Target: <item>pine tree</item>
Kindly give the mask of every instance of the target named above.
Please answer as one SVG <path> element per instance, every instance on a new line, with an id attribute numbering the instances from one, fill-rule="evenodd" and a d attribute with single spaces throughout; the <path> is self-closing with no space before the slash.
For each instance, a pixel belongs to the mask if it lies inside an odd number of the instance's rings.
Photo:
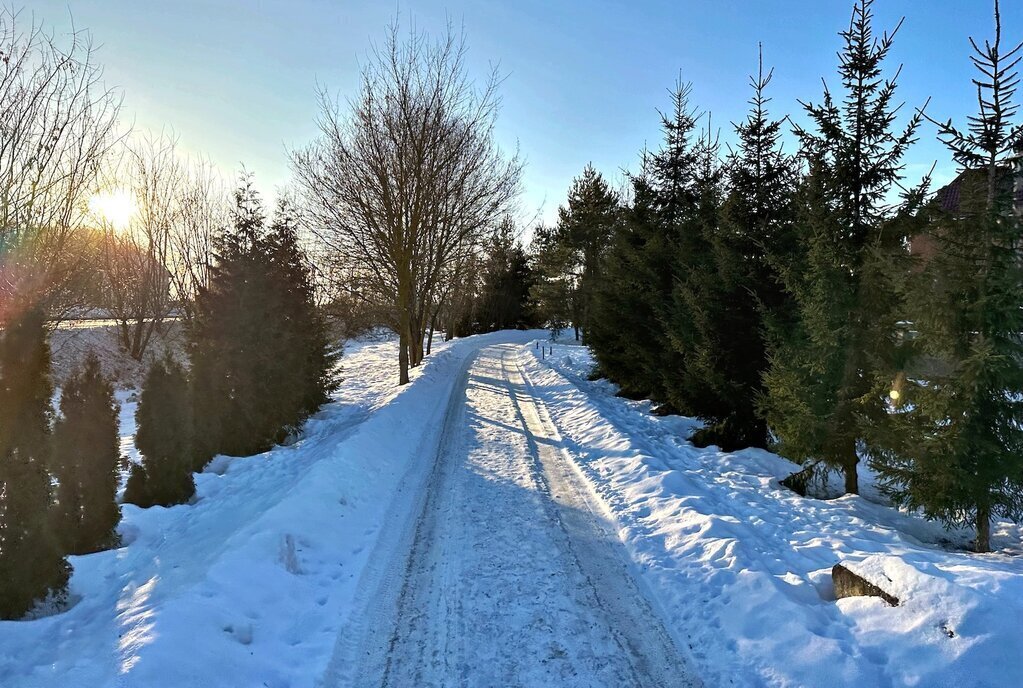
<path id="1" fill-rule="evenodd" d="M 881 71 L 898 29 L 876 38 L 872 28 L 871 0 L 861 0 L 855 5 L 849 28 L 841 33 L 844 43 L 838 68 L 845 96 L 839 103 L 826 88 L 821 105 L 804 104 L 813 129 L 796 127 L 808 173 L 797 196 L 796 233 L 801 254 L 788 260 L 781 276 L 796 305 L 792 324 L 771 342 L 771 364 L 765 378 L 767 395 L 762 406 L 770 427 L 779 438 L 781 452 L 797 460 L 819 459 L 844 472 L 846 493 L 858 492 L 858 447 L 867 426 L 885 413 L 884 399 L 890 380 L 881 380 L 875 362 L 882 348 L 893 346 L 897 317 L 891 310 L 891 295 L 866 278 L 865 263 L 876 246 L 890 244 L 886 196 L 900 177 L 905 150 L 913 142 L 921 117 L 915 115 L 901 131 L 894 131 L 896 78 L 884 79 Z"/>
<path id="2" fill-rule="evenodd" d="M 297 227 L 290 209 L 283 205 L 268 230 L 258 196 L 247 182 L 237 193 L 233 227 L 221 239 L 217 262 L 211 271 L 210 287 L 197 298 L 197 315 L 190 334 L 190 347 L 197 468 L 216 453 L 247 455 L 265 450 L 282 441 L 327 399 L 334 386 L 334 354 L 329 347 L 326 324 L 314 303 L 312 281 L 298 242 Z"/>
<path id="3" fill-rule="evenodd" d="M 1023 280 L 1020 253 L 1023 248 L 1023 225 L 1016 195 L 1023 186 L 1023 128 L 1011 126 L 1018 107 L 1014 101 L 1022 44 L 1002 53 L 999 5 L 995 2 L 995 40 L 980 46 L 972 40 L 979 108 L 963 132 L 950 122 L 938 123 L 939 134 L 961 166 L 959 207 L 950 212 L 932 206 L 928 230 L 937 250 L 913 276 L 907 290 L 908 316 L 915 331 L 916 371 L 893 388 L 893 396 L 906 405 L 893 415 L 893 426 L 873 448 L 872 463 L 881 477 L 882 487 L 899 502 L 952 526 L 975 525 L 977 552 L 990 549 L 990 519 L 995 513 L 1018 519 L 1023 515 L 1023 356 L 1021 299 Z"/>
<path id="4" fill-rule="evenodd" d="M 60 404 L 61 415 L 54 428 L 53 473 L 57 480 L 57 522 L 65 550 L 72 554 L 85 554 L 111 547 L 117 543 L 116 527 L 121 515 L 116 500 L 120 459 L 117 409 L 111 383 L 103 377 L 98 358 L 90 353 L 82 367 L 69 378 L 61 391 Z"/>
<path id="5" fill-rule="evenodd" d="M 0 619 L 18 619 L 29 611 L 35 602 L 50 595 L 59 596 L 64 593 L 71 569 L 52 530 L 50 477 L 45 469 L 51 448 L 50 435 L 52 384 L 50 380 L 50 357 L 43 313 L 35 310 L 8 319 L 0 330 L 0 582 Z"/>
<path id="6" fill-rule="evenodd" d="M 170 506 L 188 502 L 195 493 L 195 485 L 192 474 L 196 466 L 191 398 L 187 375 L 183 367 L 168 355 L 152 364 L 145 379 L 136 412 L 136 432 L 135 443 L 143 458 L 142 464 L 133 464 L 124 495 L 124 501 L 145 508 L 155 505 Z"/>

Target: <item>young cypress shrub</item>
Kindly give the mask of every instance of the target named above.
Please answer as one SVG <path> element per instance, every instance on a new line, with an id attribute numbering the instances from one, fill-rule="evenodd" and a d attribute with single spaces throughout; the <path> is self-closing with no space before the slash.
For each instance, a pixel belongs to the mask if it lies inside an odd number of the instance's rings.
<path id="1" fill-rule="evenodd" d="M 53 473 L 57 480 L 57 522 L 65 550 L 72 554 L 84 554 L 111 547 L 117 542 L 116 526 L 120 519 L 120 511 L 116 501 L 120 457 L 117 410 L 111 384 L 103 377 L 98 358 L 90 353 L 82 367 L 69 378 L 61 391 L 60 408 L 61 413 L 54 430 Z"/>
<path id="2" fill-rule="evenodd" d="M 155 505 L 170 506 L 188 502 L 194 494 L 195 486 L 192 474 L 196 467 L 193 438 L 194 433 L 189 382 L 184 368 L 168 355 L 152 364 L 146 376 L 136 412 L 136 446 L 143 457 L 142 464 L 133 464 L 125 492 L 124 501 L 144 508 Z"/>
<path id="3" fill-rule="evenodd" d="M 222 238 L 208 289 L 198 296 L 195 321 L 190 332 L 190 354 L 197 465 L 217 454 L 248 455 L 264 451 L 283 440 L 323 403 L 335 385 L 335 354 L 329 345 L 327 326 L 315 304 L 311 276 L 297 239 L 297 226 L 287 206 L 282 206 L 273 225 L 267 229 L 261 203 L 249 183 L 237 191 L 233 226 Z"/>
<path id="4" fill-rule="evenodd" d="M 51 448 L 50 435 L 52 384 L 50 380 L 50 356 L 43 313 L 34 310 L 7 320 L 0 330 L 0 582 L 0 619 L 17 619 L 25 615 L 36 602 L 50 596 L 61 596 L 66 588 L 71 569 L 53 532 L 51 480 L 46 468 Z"/>

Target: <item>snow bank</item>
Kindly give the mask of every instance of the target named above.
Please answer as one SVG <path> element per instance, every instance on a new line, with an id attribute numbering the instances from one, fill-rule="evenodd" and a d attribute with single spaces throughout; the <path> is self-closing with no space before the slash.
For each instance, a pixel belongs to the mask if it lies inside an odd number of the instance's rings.
<path id="1" fill-rule="evenodd" d="M 84 360 L 89 352 L 95 354 L 99 360 L 104 374 L 114 382 L 115 386 L 122 388 L 139 386 L 152 362 L 168 353 L 180 359 L 184 358 L 184 335 L 181 323 L 171 321 L 163 323 L 161 330 L 155 333 L 142 362 L 136 361 L 124 352 L 118 341 L 116 326 L 104 324 L 83 326 L 71 323 L 52 331 L 50 338 L 53 372 L 57 385 L 61 385 Z"/>
<path id="2" fill-rule="evenodd" d="M 723 453 L 715 447 L 697 449 L 684 440 L 696 425 L 690 419 L 651 416 L 648 403 L 614 398 L 614 387 L 605 381 L 587 382 L 593 359 L 584 347 L 557 345 L 543 362 L 532 345 L 522 351 L 536 392 L 543 398 L 571 456 L 614 520 L 653 603 L 659 606 L 680 647 L 690 649 L 697 671 L 709 685 L 769 686 L 1023 686 L 1023 563 L 1018 525 L 996 523 L 994 545 L 1002 551 L 983 555 L 946 550 L 948 543 L 965 541 L 966 533 L 946 534 L 939 526 L 864 497 L 848 496 L 826 501 L 802 498 L 779 486 L 778 481 L 797 467 L 764 450 Z M 837 562 L 884 579 L 884 587 L 903 601 L 894 609 L 878 598 L 834 599 L 829 570 Z"/>
<path id="3" fill-rule="evenodd" d="M 440 344 L 406 387 L 396 387 L 396 344 L 366 343 L 350 348 L 342 362 L 345 378 L 336 400 L 309 421 L 303 440 L 248 458 L 221 457 L 196 478 L 198 495 L 195 504 L 143 510 L 126 504 L 121 528 L 122 548 L 72 559 L 75 570 L 70 586 L 75 605 L 64 613 L 30 621 L 0 622 L 0 683 L 4 688 L 46 686 L 126 687 L 233 686 L 301 687 L 317 685 L 351 609 L 353 595 L 387 515 L 394 510 L 398 487 L 406 477 L 429 470 L 443 409 L 463 363 L 478 347 L 493 341 L 524 341 L 526 334 L 501 333 Z M 130 453 L 131 416 L 127 407 L 121 418 L 123 445 Z"/>

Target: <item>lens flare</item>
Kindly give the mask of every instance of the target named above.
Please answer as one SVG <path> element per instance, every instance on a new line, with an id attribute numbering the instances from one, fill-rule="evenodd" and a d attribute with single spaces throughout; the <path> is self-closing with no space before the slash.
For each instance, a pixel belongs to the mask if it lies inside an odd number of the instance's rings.
<path id="1" fill-rule="evenodd" d="M 117 189 L 98 193 L 89 202 L 89 209 L 100 220 L 107 223 L 119 232 L 127 228 L 136 212 L 135 200 L 130 192 L 122 189 Z"/>

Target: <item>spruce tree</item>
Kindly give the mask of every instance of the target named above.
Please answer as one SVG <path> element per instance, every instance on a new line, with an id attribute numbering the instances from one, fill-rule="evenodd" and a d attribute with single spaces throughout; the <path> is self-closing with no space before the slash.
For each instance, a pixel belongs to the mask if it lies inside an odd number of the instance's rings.
<path id="1" fill-rule="evenodd" d="M 585 331 L 591 314 L 594 295 L 601 280 L 602 260 L 620 216 L 618 197 L 601 175 L 591 165 L 587 165 L 580 177 L 575 178 L 569 191 L 566 205 L 560 207 L 558 225 L 551 230 L 537 230 L 536 244 L 539 250 L 539 273 L 543 278 L 534 291 L 538 301 L 546 305 L 548 319 L 560 325 L 568 320 L 574 326 L 576 340 Z"/>
<path id="2" fill-rule="evenodd" d="M 651 398 L 664 399 L 662 366 L 668 346 L 659 317 L 658 297 L 663 298 L 670 282 L 670 263 L 664 253 L 670 245 L 663 237 L 663 227 L 656 213 L 654 192 L 649 179 L 648 159 L 645 155 L 641 172 L 631 178 L 633 202 L 625 209 L 604 261 L 603 278 L 596 288 L 587 340 L 597 362 L 597 373 L 619 385 L 619 395 L 634 399 Z M 658 293 L 656 276 L 658 267 L 662 268 L 661 280 L 662 290 Z"/>
<path id="3" fill-rule="evenodd" d="M 499 225 L 490 241 L 483 268 L 482 286 L 477 305 L 479 331 L 486 332 L 504 329 L 528 327 L 532 321 L 529 299 L 533 280 L 527 257 L 521 246 L 515 241 L 513 224 L 509 218 Z"/>
<path id="4" fill-rule="evenodd" d="M 764 73 L 762 60 L 757 75 L 749 77 L 753 93 L 747 118 L 735 126 L 739 143 L 726 162 L 727 191 L 713 224 L 703 221 L 708 260 L 690 270 L 691 279 L 681 283 L 675 295 L 683 300 L 676 326 L 694 332 L 685 373 L 699 414 L 710 425 L 692 438 L 697 445 L 714 443 L 728 450 L 749 446 L 767 446 L 767 426 L 756 406 L 763 393 L 762 377 L 767 367 L 766 320 L 780 324 L 787 321 L 790 301 L 768 257 L 791 253 L 792 233 L 792 202 L 797 173 L 793 160 L 780 151 L 781 120 L 774 120 L 768 115 L 766 90 L 773 72 Z M 715 185 L 704 183 L 703 204 L 713 211 Z M 714 183 L 713 160 L 705 157 L 703 178 Z"/>
<path id="5" fill-rule="evenodd" d="M 677 370 L 665 370 L 665 383 L 672 406 L 679 411 L 717 424 L 727 416 L 728 403 L 715 394 L 715 389 L 724 385 L 730 371 L 717 369 L 715 359 L 721 345 L 718 328 L 723 311 L 731 305 L 725 301 L 724 283 L 715 260 L 714 251 L 720 229 L 720 216 L 723 194 L 723 171 L 719 158 L 718 137 L 711 132 L 709 127 L 694 147 L 693 188 L 695 192 L 695 203 L 691 213 L 683 218 L 679 234 L 680 260 L 675 284 L 670 297 L 670 311 L 666 318 L 668 338 L 682 365 Z M 716 427 L 712 436 L 693 438 L 699 443 L 722 440 Z"/>
<path id="6" fill-rule="evenodd" d="M 116 527 L 120 519 L 120 509 L 116 502 L 120 458 L 117 407 L 110 382 L 103 377 L 98 358 L 90 353 L 81 368 L 68 379 L 61 392 L 60 403 L 61 416 L 55 425 L 54 434 L 53 473 L 57 480 L 57 523 L 64 547 L 70 554 L 85 554 L 111 547 L 117 542 Z"/>
<path id="7" fill-rule="evenodd" d="M 191 398 L 187 375 L 183 367 L 168 355 L 152 364 L 145 379 L 136 412 L 136 431 L 135 444 L 143 458 L 142 464 L 133 464 L 124 495 L 124 501 L 145 508 L 155 505 L 170 506 L 188 502 L 194 494 L 195 486 L 192 474 L 196 466 Z"/>
<path id="8" fill-rule="evenodd" d="M 530 290 L 530 299 L 535 304 L 537 316 L 542 325 L 549 328 L 553 337 L 557 337 L 578 318 L 578 310 L 577 289 L 578 277 L 573 267 L 573 253 L 570 247 L 563 241 L 556 228 L 541 225 L 535 228 L 531 248 L 533 259 L 532 270 L 536 278 Z"/>
<path id="9" fill-rule="evenodd" d="M 65 591 L 71 568 L 63 554 L 52 528 L 52 495 L 47 463 L 51 449 L 50 435 L 52 384 L 50 380 L 50 357 L 44 315 L 36 309 L 9 318 L 0 328 L 0 582 L 0 619 L 17 619 L 27 613 L 36 602 L 50 595 L 59 596 Z"/>
<path id="10" fill-rule="evenodd" d="M 671 315 L 672 293 L 677 281 L 682 277 L 694 247 L 683 235 L 684 225 L 695 217 L 699 192 L 696 185 L 698 152 L 692 138 L 699 117 L 689 105 L 691 85 L 679 82 L 670 92 L 673 109 L 660 115 L 663 137 L 662 147 L 653 154 L 644 154 L 641 173 L 632 177 L 633 199 L 614 235 L 603 265 L 603 279 L 597 291 L 589 343 L 593 350 L 600 373 L 619 385 L 623 395 L 636 398 L 649 397 L 668 408 L 669 388 L 685 368 L 685 359 L 669 342 L 668 322 Z"/>
<path id="11" fill-rule="evenodd" d="M 267 229 L 261 202 L 248 182 L 237 191 L 233 225 L 221 239 L 216 263 L 211 270 L 210 286 L 197 297 L 197 314 L 190 333 L 190 350 L 197 468 L 216 453 L 247 455 L 263 451 L 285 438 L 327 399 L 334 386 L 334 354 L 329 345 L 326 324 L 314 303 L 312 280 L 298 242 L 296 221 L 288 206 L 280 207 L 273 225 Z"/>
<path id="12" fill-rule="evenodd" d="M 888 430 L 872 448 L 872 464 L 880 474 L 882 487 L 899 502 L 952 526 L 974 525 L 976 551 L 990 550 L 990 517 L 999 514 L 1018 519 L 1023 515 L 1023 313 L 1023 269 L 1020 261 L 1023 239 L 1020 206 L 1023 196 L 1023 129 L 1011 125 L 1019 107 L 1014 101 L 1022 45 L 1002 52 L 999 6 L 995 4 L 995 40 L 980 46 L 972 40 L 979 108 L 963 132 L 950 122 L 938 123 L 939 134 L 961 167 L 958 207 L 946 209 L 932 204 L 927 230 L 937 249 L 912 276 L 907 291 L 907 313 L 916 334 L 912 345 L 917 356 L 908 376 L 900 377 L 892 393 L 901 406 Z"/>
<path id="13" fill-rule="evenodd" d="M 769 426 L 779 439 L 781 452 L 799 461 L 818 459 L 844 472 L 846 493 L 858 493 L 858 448 L 867 426 L 885 413 L 884 399 L 890 380 L 882 380 L 875 362 L 882 348 L 893 346 L 897 315 L 892 310 L 891 295 L 867 278 L 864 265 L 876 246 L 890 244 L 886 196 L 900 177 L 905 150 L 913 141 L 921 117 L 915 115 L 902 130 L 894 129 L 896 78 L 883 78 L 883 67 L 898 29 L 878 37 L 873 34 L 871 0 L 861 0 L 855 4 L 849 28 L 842 32 L 839 72 L 845 97 L 838 103 L 826 88 L 821 105 L 804 104 L 811 128 L 796 127 L 808 173 L 797 195 L 796 235 L 801 254 L 789 257 L 781 276 L 795 303 L 793 322 L 783 331 L 776 330 L 771 346 L 771 363 L 765 378 L 767 393 L 763 406 Z"/>

